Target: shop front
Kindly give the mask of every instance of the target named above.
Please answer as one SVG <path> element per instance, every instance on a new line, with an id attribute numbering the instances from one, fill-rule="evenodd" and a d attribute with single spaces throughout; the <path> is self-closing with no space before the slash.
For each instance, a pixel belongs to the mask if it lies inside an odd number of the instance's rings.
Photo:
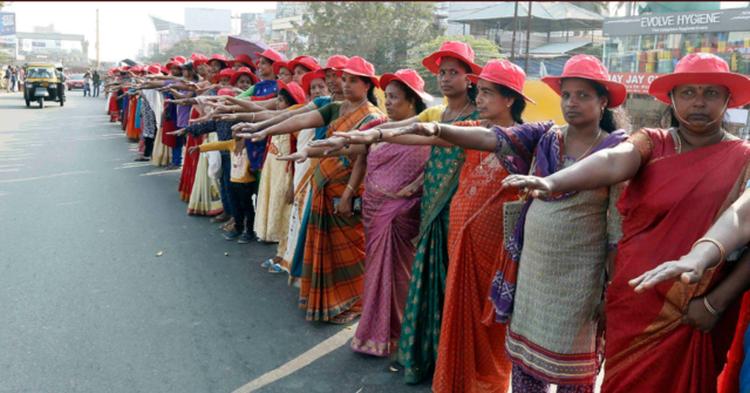
<path id="1" fill-rule="evenodd" d="M 627 107 L 630 112 L 636 127 L 643 125 L 655 125 L 654 121 L 660 119 L 665 109 L 664 105 L 653 105 L 657 102 L 646 95 L 651 81 L 660 75 L 673 72 L 677 61 L 686 54 L 699 52 L 713 53 L 727 61 L 732 71 L 750 76 L 750 8 L 640 15 L 631 17 L 605 19 L 603 26 L 605 41 L 603 48 L 603 59 L 611 74 L 612 79 L 625 84 L 630 94 Z"/>

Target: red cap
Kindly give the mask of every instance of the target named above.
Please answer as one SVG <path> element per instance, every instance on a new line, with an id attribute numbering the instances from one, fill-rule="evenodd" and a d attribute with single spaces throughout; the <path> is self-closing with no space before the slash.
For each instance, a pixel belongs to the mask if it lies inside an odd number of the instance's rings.
<path id="1" fill-rule="evenodd" d="M 349 60 L 345 66 L 341 71 L 353 75 L 359 76 L 368 77 L 376 87 L 381 87 L 378 79 L 375 75 L 375 71 L 374 66 L 363 58 L 358 56 L 352 56 Z"/>
<path id="2" fill-rule="evenodd" d="M 325 80 L 325 71 L 321 69 L 309 72 L 303 75 L 302 82 L 302 87 L 304 91 L 308 94 L 310 94 L 310 88 L 311 84 L 314 79 L 321 79 Z"/>
<path id="3" fill-rule="evenodd" d="M 235 57 L 233 61 L 234 63 L 238 62 L 246 65 L 246 66 L 254 71 L 256 67 L 251 57 L 245 54 L 239 54 L 241 55 Z"/>
<path id="4" fill-rule="evenodd" d="M 168 74 L 170 73 L 170 69 L 165 66 L 162 66 L 161 68 L 161 72 L 164 74 Z"/>
<path id="5" fill-rule="evenodd" d="M 455 58 L 469 66 L 471 69 L 472 73 L 477 74 L 481 73 L 481 67 L 474 63 L 475 58 L 475 54 L 470 45 L 459 41 L 446 41 L 440 46 L 439 50 L 431 54 L 423 59 L 422 63 L 428 70 L 434 74 L 438 74 L 439 70 L 440 62 L 443 57 L 450 57 Z"/>
<path id="6" fill-rule="evenodd" d="M 207 64 L 214 60 L 218 61 L 222 63 L 222 67 L 226 67 L 229 65 L 229 61 L 224 55 L 218 54 L 214 54 L 207 60 Z"/>
<path id="7" fill-rule="evenodd" d="M 487 62 L 483 68 L 480 74 L 472 74 L 468 75 L 469 79 L 476 84 L 479 78 L 486 81 L 504 86 L 514 91 L 523 97 L 527 102 L 535 103 L 533 100 L 523 94 L 523 88 L 525 83 L 526 75 L 524 71 L 517 65 L 507 60 L 500 60 L 494 59 Z"/>
<path id="8" fill-rule="evenodd" d="M 209 58 L 204 55 L 196 53 L 191 54 L 191 60 L 196 67 L 202 64 L 203 64 L 207 63 L 208 59 Z"/>
<path id="9" fill-rule="evenodd" d="M 315 71 L 321 68 L 317 61 L 311 56 L 302 55 L 295 58 L 288 63 L 290 71 L 294 72 L 295 68 L 300 65 L 308 69 L 308 71 Z"/>
<path id="10" fill-rule="evenodd" d="M 413 69 L 402 69 L 395 72 L 382 75 L 379 82 L 381 87 L 385 89 L 389 83 L 395 80 L 402 82 L 404 84 L 421 98 L 427 104 L 428 102 L 433 100 L 433 97 L 424 90 L 424 81 L 420 75 Z"/>
<path id="11" fill-rule="evenodd" d="M 653 81 L 649 88 L 649 94 L 668 105 L 673 103 L 669 96 L 672 90 L 677 86 L 685 84 L 708 84 L 721 85 L 729 89 L 730 97 L 727 107 L 740 107 L 750 102 L 750 78 L 740 74 L 730 72 L 727 62 L 714 54 L 708 53 L 693 53 L 685 56 L 678 62 L 673 73 L 660 76 Z"/>
<path id="12" fill-rule="evenodd" d="M 299 104 L 304 104 L 306 101 L 306 95 L 304 91 L 300 85 L 295 82 L 291 82 L 287 84 L 282 81 L 277 81 L 279 91 L 283 90 L 290 94 L 291 97 Z"/>
<path id="13" fill-rule="evenodd" d="M 169 60 L 166 64 L 166 69 L 170 69 L 175 66 L 179 67 L 179 66 L 183 65 L 186 61 L 185 57 L 181 56 L 176 56 L 174 57 L 169 59 Z"/>
<path id="14" fill-rule="evenodd" d="M 235 72 L 233 69 L 229 68 L 224 68 L 226 69 L 222 69 L 219 73 L 215 75 L 213 79 L 213 83 L 217 83 L 223 78 L 229 77 L 230 79 L 234 76 Z"/>
<path id="15" fill-rule="evenodd" d="M 147 72 L 150 74 L 154 75 L 156 74 L 160 74 L 161 72 L 162 67 L 157 63 L 158 64 L 153 64 L 148 66 L 147 68 Z"/>
<path id="16" fill-rule="evenodd" d="M 605 87 L 608 92 L 608 107 L 611 108 L 619 106 L 625 101 L 627 94 L 625 86 L 619 83 L 611 81 L 608 70 L 595 56 L 580 54 L 567 59 L 561 76 L 549 76 L 542 78 L 542 81 L 552 88 L 559 96 L 561 93 L 561 81 L 565 78 L 578 78 L 590 80 L 600 84 Z"/>
<path id="17" fill-rule="evenodd" d="M 279 53 L 273 49 L 272 48 L 268 48 L 262 52 L 256 52 L 255 54 L 260 57 L 264 57 L 268 59 L 272 62 L 283 61 L 285 61 L 285 58 Z"/>
<path id="18" fill-rule="evenodd" d="M 288 63 L 284 61 L 277 61 L 272 64 L 274 75 L 278 75 L 281 69 L 281 68 L 285 68 L 289 70 L 291 74 L 291 70 Z"/>
<path id="19" fill-rule="evenodd" d="M 333 55 L 328 58 L 325 66 L 324 71 L 329 69 L 340 70 L 344 68 L 349 60 L 348 56 L 340 55 Z"/>
<path id="20" fill-rule="evenodd" d="M 230 84 L 235 85 L 237 81 L 241 75 L 249 75 L 251 78 L 253 84 L 255 84 L 259 82 L 258 78 L 250 68 L 246 67 L 241 67 L 234 72 L 230 81 Z"/>
<path id="21" fill-rule="evenodd" d="M 130 70 L 131 71 L 135 73 L 142 73 L 144 70 L 142 66 L 138 65 L 131 67 Z"/>

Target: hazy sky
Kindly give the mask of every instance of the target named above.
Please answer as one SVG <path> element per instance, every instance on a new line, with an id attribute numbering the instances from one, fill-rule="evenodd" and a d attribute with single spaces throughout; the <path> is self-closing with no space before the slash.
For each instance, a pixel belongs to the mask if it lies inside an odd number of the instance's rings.
<path id="1" fill-rule="evenodd" d="M 275 2 L 211 2 L 205 1 L 185 2 L 21 2 L 6 1 L 2 12 L 16 12 L 16 30 L 20 32 L 32 32 L 34 26 L 45 26 L 53 23 L 57 32 L 72 34 L 83 34 L 89 42 L 89 56 L 93 59 L 95 55 L 95 47 L 96 27 L 95 22 L 96 8 L 100 10 L 101 61 L 116 61 L 126 57 L 134 57 L 142 46 L 144 39 L 147 43 L 156 41 L 156 33 L 149 15 L 179 23 L 184 23 L 184 8 L 195 8 L 230 9 L 234 17 L 244 12 L 257 12 L 275 8 Z M 233 21 L 233 26 L 238 26 L 238 22 Z"/>

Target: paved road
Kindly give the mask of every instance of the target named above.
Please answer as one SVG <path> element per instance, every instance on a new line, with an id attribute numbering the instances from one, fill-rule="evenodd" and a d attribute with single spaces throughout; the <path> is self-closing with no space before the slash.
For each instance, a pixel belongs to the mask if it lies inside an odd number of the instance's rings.
<path id="1" fill-rule="evenodd" d="M 354 354 L 345 342 L 353 328 L 308 323 L 296 306 L 296 293 L 286 285 L 286 277 L 265 273 L 257 265 L 275 249 L 260 244 L 240 245 L 223 241 L 216 227 L 204 218 L 187 216 L 177 194 L 178 172 L 161 173 L 154 167 L 133 165 L 134 154 L 118 126 L 109 123 L 104 111 L 104 98 L 86 98 L 72 92 L 65 107 L 25 108 L 20 94 L 0 94 L 0 317 L 0 392 L 244 392 L 259 386 L 261 392 L 426 392 L 430 385 L 406 386 L 399 375 L 388 371 L 388 361 Z"/>

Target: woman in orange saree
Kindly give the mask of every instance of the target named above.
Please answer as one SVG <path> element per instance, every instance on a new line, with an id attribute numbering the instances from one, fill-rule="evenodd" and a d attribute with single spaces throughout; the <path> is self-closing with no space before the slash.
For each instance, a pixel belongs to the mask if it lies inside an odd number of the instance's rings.
<path id="1" fill-rule="evenodd" d="M 630 287 L 628 281 L 654 268 L 663 261 L 675 260 L 695 246 L 710 240 L 700 238 L 721 214 L 739 195 L 750 177 L 750 146 L 725 131 L 720 124 L 727 107 L 742 106 L 750 101 L 750 80 L 741 75 L 730 73 L 727 63 L 714 55 L 700 53 L 689 55 L 680 60 L 674 73 L 657 78 L 650 86 L 649 94 L 672 106 L 673 129 L 644 129 L 632 135 L 627 142 L 607 152 L 594 154 L 568 169 L 547 177 L 513 176 L 506 179 L 505 185 L 532 189 L 532 195 L 583 189 L 630 180 L 618 206 L 623 218 L 623 236 L 618 246 L 611 282 L 608 288 L 605 311 L 607 316 L 604 382 L 602 392 L 671 392 L 710 393 L 716 391 L 718 378 L 736 327 L 738 293 L 727 290 L 741 277 L 742 269 L 730 269 L 724 264 L 703 275 L 696 285 L 688 285 L 672 280 L 657 285 L 650 291 L 638 294 Z"/>
<path id="2" fill-rule="evenodd" d="M 363 285 L 364 261 L 364 233 L 360 213 L 354 211 L 354 201 L 361 193 L 361 184 L 364 174 L 364 155 L 354 157 L 344 156 L 326 157 L 319 160 L 311 178 L 312 192 L 310 202 L 311 211 L 307 231 L 300 289 L 299 306 L 305 310 L 307 320 L 343 323 L 351 321 L 359 315 Z M 332 103 L 320 109 L 295 116 L 269 128 L 249 135 L 241 135 L 256 141 L 274 135 L 296 132 L 301 129 L 327 125 L 329 137 L 334 131 L 358 129 L 367 123 L 378 125 L 373 120 L 386 117 L 377 107 L 373 92 L 379 83 L 374 73 L 374 67 L 360 57 L 353 56 L 343 70 L 345 101 Z"/>

